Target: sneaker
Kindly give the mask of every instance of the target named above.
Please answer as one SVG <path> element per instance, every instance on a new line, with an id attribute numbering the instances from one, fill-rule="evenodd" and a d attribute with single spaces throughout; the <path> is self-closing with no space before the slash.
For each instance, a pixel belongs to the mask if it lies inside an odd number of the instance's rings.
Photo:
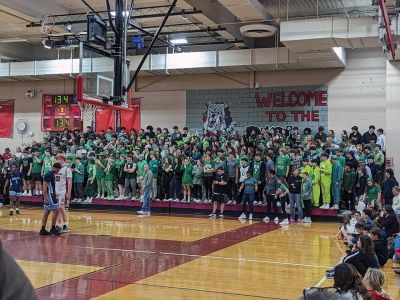
<path id="1" fill-rule="evenodd" d="M 3 206 L 3 203 L 0 203 L 0 210 Z"/>
<path id="2" fill-rule="evenodd" d="M 336 210 L 340 209 L 339 208 L 339 205 L 338 204 L 334 204 L 331 208 L 331 209 Z"/>
<path id="3" fill-rule="evenodd" d="M 96 198 L 102 198 L 100 196 L 102 195 L 98 194 L 97 194 Z"/>
<path id="4" fill-rule="evenodd" d="M 289 222 L 290 224 L 295 223 L 295 220 L 294 219 L 290 219 Z"/>
<path id="5" fill-rule="evenodd" d="M 68 212 L 69 210 L 69 206 L 67 204 L 65 207 L 65 211 Z"/>
<path id="6" fill-rule="evenodd" d="M 32 196 L 32 192 L 30 190 L 27 194 L 27 196 Z"/>
<path id="7" fill-rule="evenodd" d="M 274 222 L 277 223 L 279 222 L 279 218 L 277 216 L 275 219 L 274 217 Z"/>
<path id="8" fill-rule="evenodd" d="M 52 228 L 49 233 L 52 235 L 60 235 L 60 233 L 56 228 Z"/>
<path id="9" fill-rule="evenodd" d="M 277 207 L 281 207 L 281 202 L 279 200 L 277 203 Z"/>
<path id="10" fill-rule="evenodd" d="M 13 210 L 10 210 L 9 215 L 12 216 L 13 216 L 14 212 L 13 214 Z"/>
<path id="11" fill-rule="evenodd" d="M 39 233 L 39 235 L 50 235 L 50 232 L 45 229 L 41 229 Z"/>
<path id="12" fill-rule="evenodd" d="M 311 218 L 308 218 L 308 222 L 309 224 L 313 222 L 312 221 Z"/>
<path id="13" fill-rule="evenodd" d="M 20 195 L 23 196 L 27 196 L 27 192 L 25 191 Z"/>
<path id="14" fill-rule="evenodd" d="M 270 221 L 269 217 L 265 217 L 264 219 L 263 217 L 263 222 L 268 223 Z"/>
<path id="15" fill-rule="evenodd" d="M 251 212 L 249 215 L 249 221 L 252 221 L 253 219 L 253 215 Z"/>
<path id="16" fill-rule="evenodd" d="M 302 224 L 303 222 L 303 220 L 302 219 L 298 219 L 297 222 L 298 224 Z"/>
<path id="17" fill-rule="evenodd" d="M 134 201 L 136 200 L 136 197 L 134 196 L 129 200 Z"/>
<path id="18" fill-rule="evenodd" d="M 216 214 L 214 213 L 212 213 L 208 216 L 211 218 L 216 218 Z"/>
<path id="19" fill-rule="evenodd" d="M 61 232 L 63 233 L 67 233 L 69 231 L 69 227 L 66 225 L 64 225 Z"/>
<path id="20" fill-rule="evenodd" d="M 62 232 L 62 227 L 60 225 L 56 225 L 55 228 L 58 232 Z"/>
<path id="21" fill-rule="evenodd" d="M 16 209 L 16 215 L 20 215 L 20 213 L 19 209 Z"/>
<path id="22" fill-rule="evenodd" d="M 223 214 L 219 214 L 219 218 L 224 218 L 224 215 Z"/>
<path id="23" fill-rule="evenodd" d="M 141 210 L 136 212 L 140 215 L 144 215 L 145 213 L 145 212 Z"/>
<path id="24" fill-rule="evenodd" d="M 228 201 L 227 204 L 232 204 L 232 201 Z"/>
<path id="25" fill-rule="evenodd" d="M 329 279 L 333 279 L 335 274 L 334 270 L 333 272 L 327 272 L 326 274 L 326 278 Z"/>
<path id="26" fill-rule="evenodd" d="M 144 212 L 144 214 L 142 215 L 146 216 L 150 216 L 152 214 L 149 212 Z"/>
<path id="27" fill-rule="evenodd" d="M 284 219 L 283 221 L 278 224 L 284 226 L 289 225 L 289 223 L 288 219 Z"/>
<path id="28" fill-rule="evenodd" d="M 246 217 L 247 219 L 246 214 L 242 213 L 239 217 L 238 219 L 242 219 L 243 220 L 244 219 L 245 221 Z"/>

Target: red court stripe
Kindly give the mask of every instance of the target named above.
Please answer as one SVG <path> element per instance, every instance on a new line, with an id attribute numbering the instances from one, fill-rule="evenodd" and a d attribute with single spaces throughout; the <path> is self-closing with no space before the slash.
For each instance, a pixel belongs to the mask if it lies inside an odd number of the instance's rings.
<path id="1" fill-rule="evenodd" d="M 40 299 L 90 299 L 154 275 L 168 270 L 198 258 L 196 255 L 204 256 L 217 251 L 279 228 L 276 224 L 270 224 L 258 223 L 219 234 L 186 244 L 179 245 L 172 249 L 167 250 L 171 253 L 194 255 L 195 256 L 179 255 L 170 255 L 158 253 L 151 254 L 137 259 L 81 276 L 50 285 L 36 290 Z"/>
<path id="2" fill-rule="evenodd" d="M 45 262 L 107 267 L 142 257 L 152 252 L 157 252 L 176 247 L 185 243 L 180 241 L 132 238 L 105 236 L 96 236 L 72 234 L 64 235 L 59 237 L 41 236 L 33 232 L 27 232 L 7 231 L 3 230 L 0 236 L 10 236 L 11 240 L 3 239 L 3 246 L 15 259 Z"/>

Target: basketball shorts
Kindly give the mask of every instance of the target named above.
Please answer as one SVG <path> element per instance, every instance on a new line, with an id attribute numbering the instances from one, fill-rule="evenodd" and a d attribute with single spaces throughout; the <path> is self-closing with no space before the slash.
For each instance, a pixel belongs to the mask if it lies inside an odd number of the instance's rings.
<path id="1" fill-rule="evenodd" d="M 41 183 L 42 179 L 41 173 L 32 173 L 32 179 L 34 182 L 39 181 L 40 181 Z"/>
<path id="2" fill-rule="evenodd" d="M 221 194 L 213 193 L 212 197 L 212 201 L 215 202 L 220 203 L 224 203 L 225 201 L 225 194 Z"/>
<path id="3" fill-rule="evenodd" d="M 59 208 L 59 204 L 53 202 L 51 197 L 49 197 L 48 204 L 43 206 L 45 211 L 50 211 L 57 210 Z"/>
<path id="4" fill-rule="evenodd" d="M 65 203 L 65 194 L 58 194 L 56 195 L 59 205 L 64 205 Z"/>

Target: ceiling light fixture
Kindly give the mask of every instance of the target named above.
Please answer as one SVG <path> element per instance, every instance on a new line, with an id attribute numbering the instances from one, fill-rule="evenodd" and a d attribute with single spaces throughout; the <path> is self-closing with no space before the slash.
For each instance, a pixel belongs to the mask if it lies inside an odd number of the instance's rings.
<path id="1" fill-rule="evenodd" d="M 175 45 L 182 44 L 187 44 L 188 42 L 189 41 L 185 38 L 178 38 L 176 39 L 171 39 L 170 42 Z"/>
<path id="2" fill-rule="evenodd" d="M 55 44 L 54 41 L 49 38 L 48 39 L 43 41 L 43 44 L 44 48 L 49 49 L 55 48 L 54 47 Z"/>
<path id="3" fill-rule="evenodd" d="M 115 17 L 116 16 L 116 12 L 115 11 L 111 11 L 110 13 L 112 17 Z M 123 11 L 123 15 L 124 17 L 128 15 L 128 11 Z"/>

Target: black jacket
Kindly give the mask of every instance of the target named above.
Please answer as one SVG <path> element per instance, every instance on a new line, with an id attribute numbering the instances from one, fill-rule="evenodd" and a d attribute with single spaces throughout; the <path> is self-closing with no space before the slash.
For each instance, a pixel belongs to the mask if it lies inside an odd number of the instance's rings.
<path id="1" fill-rule="evenodd" d="M 380 265 L 382 267 L 385 265 L 388 260 L 388 249 L 387 245 L 384 240 L 379 239 L 374 241 L 374 247 L 377 258 Z"/>
<path id="2" fill-rule="evenodd" d="M 393 200 L 394 194 L 393 196 L 392 189 L 393 187 L 398 186 L 399 186 L 399 184 L 396 179 L 395 177 L 391 176 L 388 179 L 383 182 L 382 193 L 383 191 L 383 196 L 385 200 L 385 204 L 387 204 L 391 205 Z"/>
<path id="3" fill-rule="evenodd" d="M 355 140 L 356 142 L 356 144 L 360 144 L 362 142 L 362 138 L 361 134 L 357 131 L 354 135 L 353 131 L 351 134 L 350 132 L 349 139 L 350 140 Z"/>
<path id="4" fill-rule="evenodd" d="M 368 130 L 367 132 L 364 133 L 362 137 L 362 142 L 365 144 L 369 144 L 370 142 L 370 140 L 374 140 L 375 144 L 377 140 L 377 137 L 375 133 L 371 134 L 370 134 Z"/>
<path id="5" fill-rule="evenodd" d="M 384 217 L 379 217 L 378 220 L 379 225 L 386 231 L 389 237 L 399 232 L 399 224 L 396 216 L 393 212 L 393 214 L 388 214 Z"/>
<path id="6" fill-rule="evenodd" d="M 299 176 L 290 176 L 288 179 L 289 192 L 295 194 L 301 194 L 301 192 L 302 178 Z"/>
<path id="7" fill-rule="evenodd" d="M 349 254 L 343 259 L 343 263 L 348 263 L 353 265 L 361 275 L 362 276 L 364 276 L 369 267 L 370 268 L 379 268 L 379 263 L 376 254 L 365 254 L 360 251 L 356 251 L 358 252 L 353 252 Z"/>

